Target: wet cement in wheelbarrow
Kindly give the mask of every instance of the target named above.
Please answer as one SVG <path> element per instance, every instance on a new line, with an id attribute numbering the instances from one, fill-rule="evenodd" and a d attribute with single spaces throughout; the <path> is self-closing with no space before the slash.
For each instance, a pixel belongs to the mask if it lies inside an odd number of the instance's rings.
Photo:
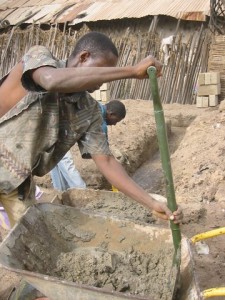
<path id="1" fill-rule="evenodd" d="M 171 299 L 171 286 L 169 281 L 171 264 L 171 249 L 165 249 L 156 254 L 151 254 L 147 255 L 138 251 L 134 251 L 131 249 L 122 253 L 115 252 L 102 248 L 83 248 L 67 253 L 63 253 L 58 257 L 56 270 L 54 270 L 58 277 L 81 284 L 84 284 L 105 289 L 109 291 L 116 291 L 140 296 L 144 296 L 149 299 Z"/>
<path id="2" fill-rule="evenodd" d="M 80 284 L 101 288 L 108 291 L 115 291 L 133 295 L 141 296 L 147 299 L 161 299 L 163 300 L 172 299 L 173 281 L 171 272 L 173 252 L 173 245 L 169 243 L 154 246 L 154 251 L 148 248 L 148 252 L 142 250 L 141 246 L 136 246 L 141 242 L 136 240 L 135 234 L 133 240 L 123 235 L 119 235 L 115 237 L 117 245 L 117 250 L 115 251 L 110 248 L 110 242 L 106 241 L 112 241 L 113 230 L 109 231 L 110 226 L 101 230 L 106 232 L 105 236 L 105 240 L 101 240 L 97 245 L 93 246 L 92 240 L 96 238 L 98 227 L 92 226 L 90 230 L 85 230 L 77 225 L 77 219 L 74 215 L 71 222 L 71 210 L 68 209 L 62 216 L 62 220 L 58 215 L 51 214 L 55 231 L 60 232 L 60 235 L 68 238 L 71 244 L 73 240 L 75 247 L 70 251 L 62 252 L 57 258 L 55 269 L 51 271 L 51 275 L 61 279 Z M 124 243 L 128 243 L 129 247 L 123 248 Z M 82 220 L 82 224 L 86 224 L 86 221 Z M 50 218 L 50 213 L 46 217 Z M 121 226 L 126 228 L 126 225 Z"/>

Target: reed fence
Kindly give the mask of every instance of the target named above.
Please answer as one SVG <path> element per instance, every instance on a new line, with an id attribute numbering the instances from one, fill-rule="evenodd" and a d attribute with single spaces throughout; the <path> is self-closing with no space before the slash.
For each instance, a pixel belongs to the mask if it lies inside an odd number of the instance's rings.
<path id="1" fill-rule="evenodd" d="M 183 42 L 183 34 L 179 29 L 179 21 L 170 50 L 168 63 L 163 68 L 163 76 L 159 80 L 159 84 L 162 102 L 169 103 L 194 104 L 196 99 L 196 85 L 198 73 L 207 71 L 209 51 L 209 47 L 211 40 L 211 33 L 202 26 L 198 32 L 191 33 L 187 42 Z M 1 60 L 0 77 L 4 76 L 22 57 L 25 52 L 33 45 L 40 44 L 48 47 L 52 51 L 53 55 L 61 59 L 66 59 L 70 54 L 77 39 L 85 32 L 89 30 L 88 27 L 79 31 L 73 29 L 65 24 L 63 28 L 53 24 L 48 30 L 43 30 L 39 24 L 33 24 L 24 29 L 17 27 L 13 27 L 5 33 L 0 34 L 0 54 Z M 161 49 L 161 43 L 162 39 L 156 31 L 157 25 L 157 16 L 151 22 L 147 33 L 140 30 L 134 32 L 129 28 L 121 35 L 118 29 L 109 28 L 106 33 L 110 36 L 116 45 L 119 51 L 119 66 L 132 65 L 138 62 L 143 58 L 150 54 L 156 56 L 159 60 L 164 61 L 164 54 Z M 126 79 L 115 81 L 109 84 L 111 99 L 151 99 L 151 92 L 149 86 L 149 80 Z"/>

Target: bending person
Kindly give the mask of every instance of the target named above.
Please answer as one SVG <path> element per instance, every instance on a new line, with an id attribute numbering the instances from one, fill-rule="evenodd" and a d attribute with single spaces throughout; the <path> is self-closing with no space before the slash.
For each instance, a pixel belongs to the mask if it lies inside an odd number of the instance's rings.
<path id="1" fill-rule="evenodd" d="M 105 82 L 129 78 L 143 79 L 148 77 L 146 69 L 150 66 L 155 66 L 160 76 L 162 65 L 152 56 L 147 57 L 134 66 L 116 67 L 118 60 L 118 53 L 116 47 L 108 37 L 98 32 L 90 32 L 78 40 L 73 51 L 66 61 L 57 60 L 45 46 L 33 46 L 7 75 L 0 79 L 0 201 L 8 214 L 11 226 L 19 220 L 26 209 L 35 202 L 35 186 L 33 176 L 43 176 L 51 171 L 60 161 L 73 145 L 77 142 L 83 157 L 91 157 L 95 162 L 98 168 L 111 184 L 119 190 L 151 210 L 161 213 L 160 217 L 166 220 L 170 219 L 177 223 L 181 222 L 182 214 L 180 209 L 172 213 L 165 203 L 161 203 L 155 200 L 129 177 L 125 170 L 113 156 L 109 149 L 106 136 L 102 129 L 102 118 L 98 103 L 88 93 L 97 89 Z"/>
<path id="2" fill-rule="evenodd" d="M 85 189 L 86 185 L 75 165 L 70 151 L 68 151 L 64 157 L 60 161 L 50 172 L 52 183 L 54 188 L 60 191 L 65 191 L 70 188 L 78 188 Z M 100 105 L 103 120 L 102 124 L 102 128 L 106 135 L 108 140 L 107 125 L 115 125 L 119 122 L 125 117 L 126 113 L 126 109 L 123 103 L 118 100 L 112 100 L 104 105 L 99 102 L 99 107 Z"/>
<path id="3" fill-rule="evenodd" d="M 57 60 L 45 46 L 33 46 L 7 75 L 0 80 L 0 192 L 0 201 L 4 207 L 9 217 L 11 226 L 17 222 L 27 207 L 35 203 L 35 186 L 33 176 L 43 176 L 52 170 L 74 144 L 78 143 L 82 157 L 91 157 L 99 169 L 109 182 L 119 190 L 151 210 L 161 213 L 160 217 L 167 220 L 172 218 L 176 224 L 182 220 L 182 214 L 180 209 L 172 213 L 165 203 L 161 203 L 155 200 L 129 177 L 125 170 L 113 156 L 109 149 L 107 139 L 102 129 L 102 119 L 98 102 L 93 99 L 88 92 L 92 92 L 100 87 L 105 82 L 122 79 L 131 78 L 143 79 L 148 78 L 147 71 L 148 66 L 155 66 L 160 76 L 162 65 L 150 55 L 134 66 L 116 67 L 118 60 L 118 53 L 116 47 L 108 37 L 101 33 L 95 32 L 90 32 L 78 40 L 73 51 L 66 61 Z"/>

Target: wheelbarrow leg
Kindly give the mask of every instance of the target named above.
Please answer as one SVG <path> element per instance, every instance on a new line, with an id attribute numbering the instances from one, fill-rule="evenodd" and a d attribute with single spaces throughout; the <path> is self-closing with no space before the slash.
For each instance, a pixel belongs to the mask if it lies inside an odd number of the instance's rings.
<path id="1" fill-rule="evenodd" d="M 29 300 L 44 299 L 48 299 L 43 297 L 45 297 L 45 296 L 35 288 L 24 280 L 25 279 L 22 279 L 17 287 L 13 290 L 11 294 L 8 298 L 7 300 Z"/>

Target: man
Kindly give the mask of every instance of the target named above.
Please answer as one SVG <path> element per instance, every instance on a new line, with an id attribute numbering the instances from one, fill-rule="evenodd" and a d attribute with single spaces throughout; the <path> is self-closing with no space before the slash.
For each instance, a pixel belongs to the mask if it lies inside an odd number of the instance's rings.
<path id="1" fill-rule="evenodd" d="M 128 196 L 159 213 L 162 219 L 172 219 L 176 223 L 180 222 L 182 214 L 179 209 L 173 214 L 166 205 L 155 200 L 131 179 L 122 167 L 111 154 L 106 137 L 101 128 L 102 120 L 98 104 L 86 91 L 92 92 L 100 87 L 103 82 L 128 78 L 135 78 L 140 79 L 147 78 L 147 67 L 154 65 L 159 76 L 161 72 L 161 64 L 151 56 L 146 58 L 134 66 L 116 67 L 118 59 L 118 52 L 111 40 L 103 34 L 96 32 L 92 32 L 83 36 L 77 43 L 72 53 L 65 62 L 55 59 L 47 48 L 40 46 L 33 47 L 26 53 L 22 59 L 0 82 L 0 175 L 0 201 L 4 207 L 9 217 L 11 225 L 15 224 L 28 206 L 34 203 L 34 194 L 35 186 L 33 182 L 33 175 L 42 176 L 49 172 L 62 158 L 77 141 L 83 158 L 91 156 L 98 168 L 112 185 Z"/>
<path id="2" fill-rule="evenodd" d="M 124 119 L 126 115 L 126 109 L 124 104 L 118 100 L 111 100 L 104 105 L 99 102 L 99 107 L 100 105 L 103 120 L 102 124 L 102 128 L 106 135 L 108 140 L 108 131 L 107 126 L 116 125 L 116 124 Z"/>
<path id="3" fill-rule="evenodd" d="M 52 183 L 54 188 L 60 191 L 65 191 L 70 188 L 76 188 L 85 189 L 86 185 L 75 165 L 70 151 L 68 151 L 60 161 L 50 172 Z M 102 123 L 102 128 L 106 135 L 108 140 L 107 131 L 107 125 L 115 125 L 119 122 L 125 117 L 126 113 L 125 105 L 118 100 L 112 100 L 104 105 L 99 102 L 99 107 L 100 105 L 103 120 Z"/>

